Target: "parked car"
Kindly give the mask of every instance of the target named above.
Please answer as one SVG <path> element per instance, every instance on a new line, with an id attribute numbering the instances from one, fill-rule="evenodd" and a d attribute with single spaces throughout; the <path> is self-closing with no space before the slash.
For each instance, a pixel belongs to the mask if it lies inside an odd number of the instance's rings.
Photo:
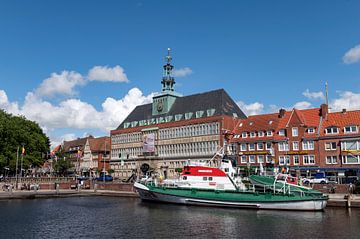
<path id="1" fill-rule="evenodd" d="M 98 177 L 95 179 L 98 181 L 113 181 L 113 177 L 110 175 L 102 175 Z"/>
<path id="2" fill-rule="evenodd" d="M 327 184 L 329 182 L 325 175 L 325 172 L 318 172 L 316 173 L 314 178 L 305 178 L 302 180 L 303 184 L 307 185 L 310 184 L 315 184 L 313 183 L 320 184 Z"/>

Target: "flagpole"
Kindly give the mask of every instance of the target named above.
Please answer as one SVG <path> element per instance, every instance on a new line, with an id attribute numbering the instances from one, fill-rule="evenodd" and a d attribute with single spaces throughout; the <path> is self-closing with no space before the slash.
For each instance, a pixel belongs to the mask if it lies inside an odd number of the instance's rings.
<path id="1" fill-rule="evenodd" d="M 20 178 L 20 188 L 21 186 L 22 174 L 23 168 L 23 164 L 24 150 L 24 144 L 21 145 L 23 146 L 22 149 L 21 163 Z"/>
<path id="2" fill-rule="evenodd" d="M 16 177 L 15 175 L 16 179 L 16 184 L 15 182 L 16 186 L 16 191 L 18 188 L 18 160 L 19 156 L 18 158 L 19 152 L 19 146 L 17 147 L 17 151 L 16 166 Z"/>

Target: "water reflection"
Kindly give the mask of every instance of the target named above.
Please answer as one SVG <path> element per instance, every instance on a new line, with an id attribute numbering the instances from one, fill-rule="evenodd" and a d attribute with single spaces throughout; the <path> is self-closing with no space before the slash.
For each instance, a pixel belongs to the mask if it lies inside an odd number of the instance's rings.
<path id="1" fill-rule="evenodd" d="M 277 238 L 356 238 L 360 231 L 360 210 L 352 210 L 350 214 L 346 209 L 327 209 L 323 212 L 258 211 L 254 210 L 231 209 L 160 204 L 154 203 L 144 203 L 137 199 L 129 198 L 86 197 L 82 198 L 75 198 L 5 201 L 0 202 L 0 237 L 15 238 L 146 238 Z"/>

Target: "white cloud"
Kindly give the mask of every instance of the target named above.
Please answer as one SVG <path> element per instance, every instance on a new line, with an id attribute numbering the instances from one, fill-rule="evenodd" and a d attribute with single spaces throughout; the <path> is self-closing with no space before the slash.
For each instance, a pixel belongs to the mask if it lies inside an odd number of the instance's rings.
<path id="1" fill-rule="evenodd" d="M 0 107 L 4 106 L 8 104 L 8 98 L 6 92 L 4 90 L 0 90 Z"/>
<path id="2" fill-rule="evenodd" d="M 300 101 L 302 102 L 297 102 L 293 107 L 293 108 L 300 109 L 307 109 L 312 107 L 312 104 L 310 102 L 304 101 Z"/>
<path id="3" fill-rule="evenodd" d="M 99 129 L 106 132 L 117 127 L 120 123 L 137 105 L 151 102 L 153 95 L 143 96 L 141 91 L 137 88 L 132 88 L 123 99 L 118 100 L 108 97 L 102 104 L 102 110 L 98 111 L 90 104 L 77 99 L 68 99 L 61 102 L 57 106 L 45 101 L 34 94 L 30 92 L 26 97 L 25 102 L 21 110 L 21 113 L 30 119 L 36 121 L 50 129 L 59 128 L 68 128 L 83 129 L 90 128 Z"/>
<path id="4" fill-rule="evenodd" d="M 306 89 L 306 91 L 302 93 L 304 96 L 311 100 L 324 100 L 325 98 L 324 94 L 322 94 L 324 93 L 320 91 L 318 92 L 310 92 L 309 89 Z"/>
<path id="5" fill-rule="evenodd" d="M 193 71 L 188 67 L 183 67 L 185 68 L 175 69 L 173 71 L 173 76 L 176 77 L 184 77 L 193 73 Z"/>
<path id="6" fill-rule="evenodd" d="M 261 114 L 264 108 L 264 105 L 261 103 L 257 102 L 249 104 L 246 104 L 242 101 L 240 101 L 236 103 L 240 108 L 247 116 L 252 115 L 254 115 Z"/>
<path id="7" fill-rule="evenodd" d="M 61 102 L 57 105 L 54 105 L 38 96 L 32 92 L 29 92 L 25 98 L 24 104 L 19 108 L 17 104 L 8 102 L 5 91 L 0 90 L 0 107 L 11 113 L 18 115 L 22 115 L 31 120 L 38 122 L 41 127 L 47 132 L 51 132 L 55 129 L 69 128 L 76 129 L 97 129 L 108 134 L 110 130 L 115 129 L 136 106 L 152 102 L 153 93 L 146 96 L 137 88 L 133 88 L 121 99 L 107 98 L 102 104 L 102 110 L 98 111 L 90 104 L 77 99 L 68 99 Z M 51 137 L 51 140 L 55 142 L 59 142 L 59 139 Z M 17 107 L 9 107 L 14 105 Z M 56 146 L 53 142 L 52 146 Z"/>
<path id="8" fill-rule="evenodd" d="M 345 64 L 350 64 L 358 62 L 360 59 L 360 45 L 356 45 L 356 46 L 352 48 L 346 52 L 342 59 Z"/>
<path id="9" fill-rule="evenodd" d="M 0 90 L 0 108 L 5 110 L 6 111 L 10 113 L 17 114 L 19 114 L 19 110 L 18 103 L 16 102 L 9 102 L 6 92 L 4 90 Z"/>
<path id="10" fill-rule="evenodd" d="M 87 83 L 86 82 L 82 75 L 76 72 L 72 71 L 64 71 L 60 73 L 62 74 L 52 73 L 50 77 L 44 80 L 36 91 L 35 91 L 38 96 L 45 97 L 54 97 L 58 95 L 64 95 L 71 96 L 76 95 L 74 88 L 79 85 L 84 85 Z"/>
<path id="11" fill-rule="evenodd" d="M 129 82 L 129 81 L 122 67 L 118 65 L 116 65 L 116 66 L 112 68 L 107 66 L 96 66 L 89 70 L 88 77 L 89 81 L 97 81 L 108 82 L 106 81 L 113 82 Z"/>
<path id="12" fill-rule="evenodd" d="M 338 92 L 340 97 L 337 99 L 332 100 L 329 105 L 332 111 L 341 111 L 342 109 L 353 110 L 359 110 L 360 108 L 360 93 L 354 93 L 349 91 L 345 91 L 343 92 Z"/>

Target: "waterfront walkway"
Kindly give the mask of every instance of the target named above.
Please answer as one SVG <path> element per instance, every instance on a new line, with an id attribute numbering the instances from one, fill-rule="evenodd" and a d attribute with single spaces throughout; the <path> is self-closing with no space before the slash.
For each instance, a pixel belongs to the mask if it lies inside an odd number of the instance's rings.
<path id="1" fill-rule="evenodd" d="M 138 193 L 131 191 L 124 191 L 102 190 L 73 190 L 37 190 L 25 191 L 13 190 L 12 192 L 8 191 L 4 191 L 0 192 L 0 200 L 15 199 L 26 199 L 43 198 L 66 197 L 73 197 L 94 196 L 108 196 L 131 197 L 138 197 Z"/>
<path id="2" fill-rule="evenodd" d="M 127 191 L 105 190 L 88 190 L 84 189 L 80 190 L 63 190 L 33 190 L 29 191 L 23 190 L 3 191 L 0 192 L 0 200 L 19 199 L 25 199 L 46 198 L 69 197 L 75 197 L 98 196 L 103 196 L 126 197 L 138 197 L 137 193 L 133 191 Z M 354 194 L 350 196 L 350 198 L 348 194 L 328 194 L 329 198 L 328 205 L 330 207 L 345 207 L 360 208 L 360 195 L 356 195 Z"/>

